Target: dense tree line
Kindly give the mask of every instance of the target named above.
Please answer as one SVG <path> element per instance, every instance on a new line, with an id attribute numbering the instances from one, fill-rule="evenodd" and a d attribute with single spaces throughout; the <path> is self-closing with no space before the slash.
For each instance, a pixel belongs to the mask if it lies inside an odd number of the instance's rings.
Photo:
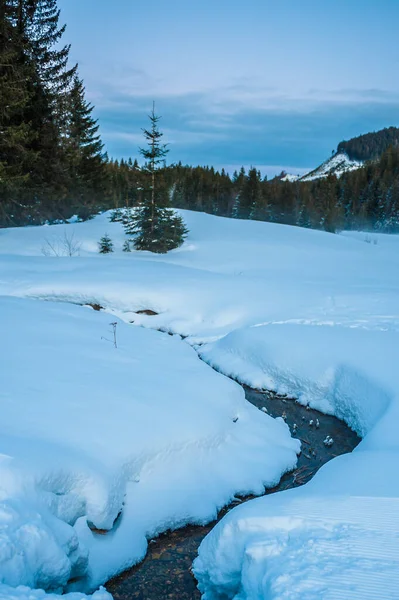
<path id="1" fill-rule="evenodd" d="M 337 152 L 343 152 L 347 154 L 350 159 L 354 160 L 365 161 L 378 159 L 389 147 L 399 147 L 399 128 L 393 127 L 389 127 L 379 131 L 369 133 L 353 138 L 348 141 L 343 141 L 338 145 Z"/>
<path id="2" fill-rule="evenodd" d="M 59 11 L 55 0 L 0 0 L 0 222 L 3 226 L 42 222 L 46 220 L 64 219 L 74 213 L 88 214 L 104 193 L 104 160 L 97 124 L 92 115 L 93 108 L 85 99 L 84 86 L 78 75 L 77 67 L 68 65 L 69 47 L 59 44 L 66 27 L 59 24 Z"/>
<path id="3" fill-rule="evenodd" d="M 361 228 L 389 232 L 399 232 L 399 148 L 388 148 L 378 161 L 369 161 L 360 169 L 345 173 L 339 179 L 335 175 L 310 181 L 286 181 L 280 176 L 267 181 L 255 167 L 246 172 L 244 168 L 230 176 L 223 170 L 219 172 L 211 167 L 194 167 L 177 164 L 161 169 L 159 175 L 163 187 L 170 189 L 171 206 L 229 217 L 260 220 L 325 230 L 331 232 L 344 228 L 349 229 Z M 115 207 L 132 206 L 140 202 L 144 184 L 142 171 L 136 162 L 130 161 L 109 162 L 108 168 L 112 171 L 113 180 L 118 183 Z"/>

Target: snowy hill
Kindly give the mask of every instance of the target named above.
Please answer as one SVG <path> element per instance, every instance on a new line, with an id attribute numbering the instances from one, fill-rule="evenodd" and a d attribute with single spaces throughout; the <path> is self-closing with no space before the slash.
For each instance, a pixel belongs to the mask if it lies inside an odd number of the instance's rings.
<path id="1" fill-rule="evenodd" d="M 290 182 L 294 182 L 298 180 L 300 176 L 298 175 L 297 175 L 286 173 L 282 178 L 281 176 L 281 181 L 286 182 L 286 181 Z"/>
<path id="2" fill-rule="evenodd" d="M 333 175 L 340 177 L 343 173 L 355 170 L 363 166 L 362 161 L 351 160 L 345 153 L 341 152 L 331 157 L 314 170 L 305 175 L 300 178 L 300 181 L 311 181 Z"/>
<path id="3" fill-rule="evenodd" d="M 265 387 L 292 394 L 302 402 L 339 416 L 365 438 L 353 454 L 331 461 L 307 486 L 252 502 L 231 512 L 205 540 L 195 567 L 205 598 L 301 598 L 368 598 L 365 589 L 380 591 L 373 597 L 394 598 L 398 588 L 399 549 L 392 532 L 397 530 L 399 487 L 394 475 L 399 455 L 396 425 L 399 415 L 399 282 L 399 237 L 374 234 L 374 244 L 362 232 L 339 235 L 269 223 L 229 219 L 182 211 L 190 233 L 184 246 L 166 255 L 122 251 L 124 231 L 105 214 L 85 223 L 0 230 L 0 324 L 4 341 L 0 369 L 0 478 L 1 508 L 0 597 L 45 599 L 40 592 L 15 587 L 21 585 L 53 591 L 92 590 L 107 578 L 144 557 L 149 537 L 187 522 L 206 523 L 237 493 L 261 493 L 265 485 L 274 485 L 295 462 L 299 446 L 282 420 L 274 420 L 246 403 L 242 389 L 224 374 L 258 388 Z M 113 255 L 98 255 L 97 242 L 107 232 L 116 246 Z M 78 251 L 69 257 L 62 240 L 73 238 Z M 105 600 L 106 592 L 99 591 L 96 600 Z M 104 308 L 96 312 L 88 304 Z"/>
<path id="4" fill-rule="evenodd" d="M 339 143 L 335 154 L 315 169 L 299 178 L 302 181 L 311 181 L 333 175 L 340 177 L 343 173 L 359 169 L 366 161 L 379 159 L 384 152 L 390 147 L 397 147 L 399 144 L 399 128 L 393 127 L 389 127 L 376 132 L 370 132 Z"/>

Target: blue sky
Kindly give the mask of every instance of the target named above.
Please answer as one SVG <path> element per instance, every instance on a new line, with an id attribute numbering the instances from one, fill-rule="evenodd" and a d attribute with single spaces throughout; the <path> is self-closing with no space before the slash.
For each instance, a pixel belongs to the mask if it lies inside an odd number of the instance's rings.
<path id="1" fill-rule="evenodd" d="M 399 0 L 160 0 L 59 0 L 63 21 L 68 24 L 64 40 L 72 44 L 71 59 L 78 62 L 88 98 L 95 106 L 107 152 L 114 157 L 137 157 L 137 146 L 142 143 L 141 128 L 147 125 L 146 117 L 155 99 L 157 112 L 162 115 L 161 126 L 170 145 L 169 160 L 193 164 L 211 164 L 231 170 L 240 164 L 257 166 L 270 175 L 284 168 L 295 174 L 314 167 L 326 158 L 342 139 L 391 125 L 399 125 L 399 46 L 397 39 Z"/>

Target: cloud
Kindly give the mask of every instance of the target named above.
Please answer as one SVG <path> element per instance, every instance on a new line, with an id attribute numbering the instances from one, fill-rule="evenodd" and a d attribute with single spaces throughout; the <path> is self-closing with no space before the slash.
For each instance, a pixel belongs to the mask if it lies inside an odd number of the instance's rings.
<path id="1" fill-rule="evenodd" d="M 170 160 L 193 164 L 236 165 L 266 165 L 268 169 L 275 167 L 276 171 L 290 168 L 283 165 L 295 165 L 294 173 L 314 167 L 327 158 L 341 140 L 397 123 L 398 99 L 394 93 L 377 89 L 311 90 L 299 97 L 290 97 L 271 87 L 250 86 L 250 82 L 239 78 L 229 86 L 200 92 L 177 93 L 172 90 L 158 95 L 145 89 L 146 74 L 132 70 L 131 77 L 139 81 L 140 93 L 127 86 L 120 90 L 112 83 L 104 83 L 97 89 L 93 99 L 97 98 L 96 113 L 100 121 L 102 135 L 110 156 L 137 156 L 137 146 L 142 145 L 141 127 L 147 126 L 147 116 L 155 99 L 157 112 L 162 115 L 161 129 L 165 134 L 165 141 L 170 143 Z"/>

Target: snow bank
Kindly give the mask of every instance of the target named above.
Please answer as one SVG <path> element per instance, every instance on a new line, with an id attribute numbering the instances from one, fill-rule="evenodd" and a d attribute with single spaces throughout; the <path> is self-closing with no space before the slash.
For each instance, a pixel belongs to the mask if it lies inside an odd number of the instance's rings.
<path id="1" fill-rule="evenodd" d="M 42 586 L 58 592 L 71 577 L 85 577 L 88 590 L 144 555 L 148 536 L 183 523 L 208 521 L 237 492 L 261 491 L 264 483 L 274 485 L 284 470 L 295 464 L 297 447 L 283 422 L 271 420 L 246 404 L 240 388 L 199 361 L 192 344 L 211 365 L 242 382 L 299 396 L 300 401 L 340 416 L 365 437 L 355 453 L 326 465 L 306 487 L 257 501 L 230 513 L 204 542 L 195 568 L 206 598 L 265 598 L 312 598 L 313 589 L 323 598 L 367 598 L 367 585 L 377 598 L 398 598 L 393 566 L 398 566 L 393 544 L 398 493 L 395 477 L 399 444 L 394 425 L 399 421 L 397 365 L 399 325 L 399 237 L 379 235 L 376 243 L 365 243 L 364 234 L 337 235 L 274 224 L 227 219 L 181 211 L 190 231 L 186 244 L 165 256 L 121 251 L 125 237 L 121 224 L 109 222 L 107 213 L 85 223 L 1 230 L 0 238 L 0 322 L 3 337 L 0 439 L 1 464 L 0 580 L 9 585 Z M 81 245 L 76 256 L 48 256 L 46 240 L 61 245 L 65 234 Z M 99 256 L 96 242 L 107 232 L 115 244 L 114 255 Z M 110 321 L 117 321 L 118 350 L 110 343 Z M 99 303 L 106 311 L 98 313 L 72 304 Z M 149 329 L 160 329 L 185 336 L 188 344 Z M 88 522 L 99 529 L 113 529 L 106 536 L 91 532 Z M 348 588 L 338 587 L 339 574 L 344 573 Z M 384 586 L 370 570 L 380 575 L 386 573 Z M 150 309 L 159 314 L 151 316 L 136 312 Z M 356 558 L 344 562 L 345 550 Z M 360 539 L 369 554 L 360 553 Z"/>
<path id="2" fill-rule="evenodd" d="M 262 499 L 252 501 L 233 510 L 214 529 L 201 545 L 198 559 L 194 563 L 194 572 L 199 580 L 204 600 L 226 599 L 277 600 L 322 600 L 348 599 L 355 600 L 396 599 L 399 582 L 397 530 L 399 525 L 399 503 L 397 498 L 368 496 L 326 496 L 321 489 L 307 488 L 292 490 Z"/>
<path id="3" fill-rule="evenodd" d="M 398 380 L 393 366 L 399 361 L 399 334 L 395 331 L 368 330 L 356 328 L 291 324 L 255 326 L 254 327 L 236 330 L 215 343 L 202 346 L 199 350 L 200 357 L 217 370 L 253 388 L 268 389 L 296 398 L 302 403 L 342 419 L 363 438 L 369 432 L 386 410 L 397 389 Z"/>
<path id="4" fill-rule="evenodd" d="M 285 422 L 268 417 L 247 403 L 239 386 L 216 373 L 199 360 L 194 350 L 179 339 L 117 321 L 117 348 L 113 346 L 109 315 L 72 305 L 2 297 L 0 301 L 0 329 L 6 343 L 1 362 L 0 483 L 0 574 L 2 582 L 11 586 L 24 585 L 59 591 L 72 579 L 80 579 L 80 586 L 90 589 L 142 558 L 146 551 L 148 537 L 189 522 L 203 523 L 214 518 L 218 510 L 238 493 L 261 493 L 265 485 L 274 486 L 285 471 L 295 465 L 300 442 L 292 440 Z M 110 534 L 93 533 L 88 525 L 99 530 L 111 530 Z"/>
<path id="5" fill-rule="evenodd" d="M 325 465 L 306 486 L 273 496 L 268 496 L 233 510 L 218 524 L 201 545 L 194 569 L 204 600 L 232 598 L 242 600 L 280 599 L 301 600 L 350 598 L 354 600 L 397 598 L 399 582 L 399 484 L 395 475 L 399 458 L 399 442 L 397 431 L 399 412 L 399 335 L 397 331 L 370 330 L 358 328 L 283 324 L 248 328 L 233 332 L 221 340 L 200 349 L 202 357 L 220 371 L 255 387 L 266 387 L 297 397 L 299 401 L 342 418 L 365 439 L 353 453 Z"/>
<path id="6" fill-rule="evenodd" d="M 71 593 L 60 596 L 60 595 L 50 593 L 48 594 L 43 590 L 38 589 L 34 590 L 25 586 L 19 586 L 15 588 L 2 584 L 0 584 L 0 600 L 62 600 L 87 600 L 90 598 L 93 600 L 112 600 L 112 596 L 103 588 L 101 588 L 93 594 L 89 596 L 82 593 Z"/>

